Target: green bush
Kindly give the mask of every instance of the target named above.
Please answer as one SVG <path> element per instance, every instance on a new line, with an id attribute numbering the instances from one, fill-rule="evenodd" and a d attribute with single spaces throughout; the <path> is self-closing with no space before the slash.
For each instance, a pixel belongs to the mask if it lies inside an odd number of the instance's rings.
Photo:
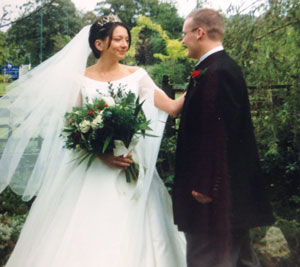
<path id="1" fill-rule="evenodd" d="M 162 178 L 169 192 L 172 193 L 172 187 L 174 176 L 175 156 L 176 146 L 177 136 L 176 134 L 172 136 L 168 137 L 167 134 L 164 134 L 161 145 L 157 163 L 157 168 L 161 178 Z"/>
<path id="2" fill-rule="evenodd" d="M 7 214 L 8 216 L 12 216 L 23 215 L 27 213 L 32 203 L 32 201 L 30 202 L 26 202 L 22 201 L 21 197 L 17 195 L 8 188 L 5 190 L 0 195 L 0 204 L 1 202 L 0 210 L 0 214 Z"/>
<path id="3" fill-rule="evenodd" d="M 21 197 L 12 192 L 8 187 L 5 191 L 0 194 L 0 204 L 1 202 L 0 211 L 0 266 L 4 266 L 4 265 L 12 251 L 18 238 L 20 232 L 24 223 L 30 207 L 33 202 L 22 202 Z"/>
<path id="4" fill-rule="evenodd" d="M 11 81 L 11 79 L 9 75 L 4 75 L 0 74 L 0 83 L 7 83 Z"/>
<path id="5" fill-rule="evenodd" d="M 250 230 L 250 238 L 252 243 L 256 243 L 261 240 L 265 236 L 267 231 L 269 228 L 269 226 L 261 226 L 263 227 L 258 227 L 251 229 Z"/>
<path id="6" fill-rule="evenodd" d="M 10 255 L 14 247 L 24 223 L 26 218 L 26 214 L 22 215 L 11 216 L 6 213 L 2 214 L 0 214 L 0 266 L 4 266 Z"/>
<path id="7" fill-rule="evenodd" d="M 290 257 L 288 259 L 284 259 L 279 263 L 278 267 L 285 267 L 289 266 L 294 267 L 300 267 L 300 259 L 299 255 L 300 247 L 300 225 L 299 221 L 295 220 L 296 219 L 289 220 L 282 218 L 277 218 L 275 225 L 281 229 L 288 243 L 291 253 Z"/>
<path id="8" fill-rule="evenodd" d="M 192 63 L 186 60 L 179 60 L 175 62 L 171 60 L 166 60 L 168 61 L 164 62 L 150 66 L 145 67 L 149 73 L 149 74 L 159 87 L 161 87 L 164 75 L 168 75 L 169 77 L 170 84 L 174 85 L 174 89 L 177 89 L 186 88 L 187 83 L 191 73 L 194 67 L 194 63 Z"/>

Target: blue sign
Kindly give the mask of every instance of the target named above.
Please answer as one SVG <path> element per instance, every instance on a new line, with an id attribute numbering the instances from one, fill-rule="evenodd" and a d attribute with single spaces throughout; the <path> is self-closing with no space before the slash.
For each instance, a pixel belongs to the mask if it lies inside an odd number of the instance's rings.
<path id="1" fill-rule="evenodd" d="M 5 74 L 10 76 L 11 79 L 18 79 L 19 77 L 19 66 L 15 66 L 11 64 L 6 64 L 8 65 L 2 66 L 2 74 L 5 75 Z"/>

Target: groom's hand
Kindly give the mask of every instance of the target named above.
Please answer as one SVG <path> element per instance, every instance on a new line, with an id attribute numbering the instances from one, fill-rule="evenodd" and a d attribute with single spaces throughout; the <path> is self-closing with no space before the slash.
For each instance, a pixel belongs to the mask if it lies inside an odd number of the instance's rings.
<path id="1" fill-rule="evenodd" d="M 131 159 L 132 155 L 130 154 L 127 155 L 127 157 L 119 156 L 117 157 L 112 154 L 114 153 L 106 153 L 108 154 L 103 154 L 99 156 L 101 160 L 107 164 L 108 165 L 112 167 L 123 168 L 125 168 L 131 165 L 133 161 Z"/>
<path id="2" fill-rule="evenodd" d="M 194 190 L 192 191 L 192 195 L 199 203 L 206 204 L 210 203 L 214 200 L 210 197 L 205 195 L 198 192 Z"/>

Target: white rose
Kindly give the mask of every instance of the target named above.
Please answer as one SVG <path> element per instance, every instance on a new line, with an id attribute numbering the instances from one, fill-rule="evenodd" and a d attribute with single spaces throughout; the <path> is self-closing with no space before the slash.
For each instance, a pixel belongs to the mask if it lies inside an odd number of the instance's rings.
<path id="1" fill-rule="evenodd" d="M 103 120 L 102 117 L 102 110 L 101 113 L 97 115 L 95 119 L 91 122 L 91 126 L 93 129 L 97 128 L 97 126 L 101 124 Z"/>
<path id="2" fill-rule="evenodd" d="M 88 120 L 84 120 L 79 124 L 80 130 L 82 133 L 87 133 L 89 131 L 90 127 L 91 126 L 89 121 Z"/>
<path id="3" fill-rule="evenodd" d="M 102 97 L 102 98 L 108 106 L 114 106 L 115 104 L 115 100 L 111 97 L 106 96 L 108 97 L 103 96 L 105 97 Z"/>

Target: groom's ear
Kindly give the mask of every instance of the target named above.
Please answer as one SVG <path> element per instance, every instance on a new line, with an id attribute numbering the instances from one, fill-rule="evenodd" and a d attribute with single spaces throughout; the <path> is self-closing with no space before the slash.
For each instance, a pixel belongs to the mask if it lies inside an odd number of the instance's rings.
<path id="1" fill-rule="evenodd" d="M 198 40 L 202 38 L 204 38 L 202 37 L 206 35 L 206 32 L 204 28 L 200 27 L 197 29 L 197 38 Z"/>

